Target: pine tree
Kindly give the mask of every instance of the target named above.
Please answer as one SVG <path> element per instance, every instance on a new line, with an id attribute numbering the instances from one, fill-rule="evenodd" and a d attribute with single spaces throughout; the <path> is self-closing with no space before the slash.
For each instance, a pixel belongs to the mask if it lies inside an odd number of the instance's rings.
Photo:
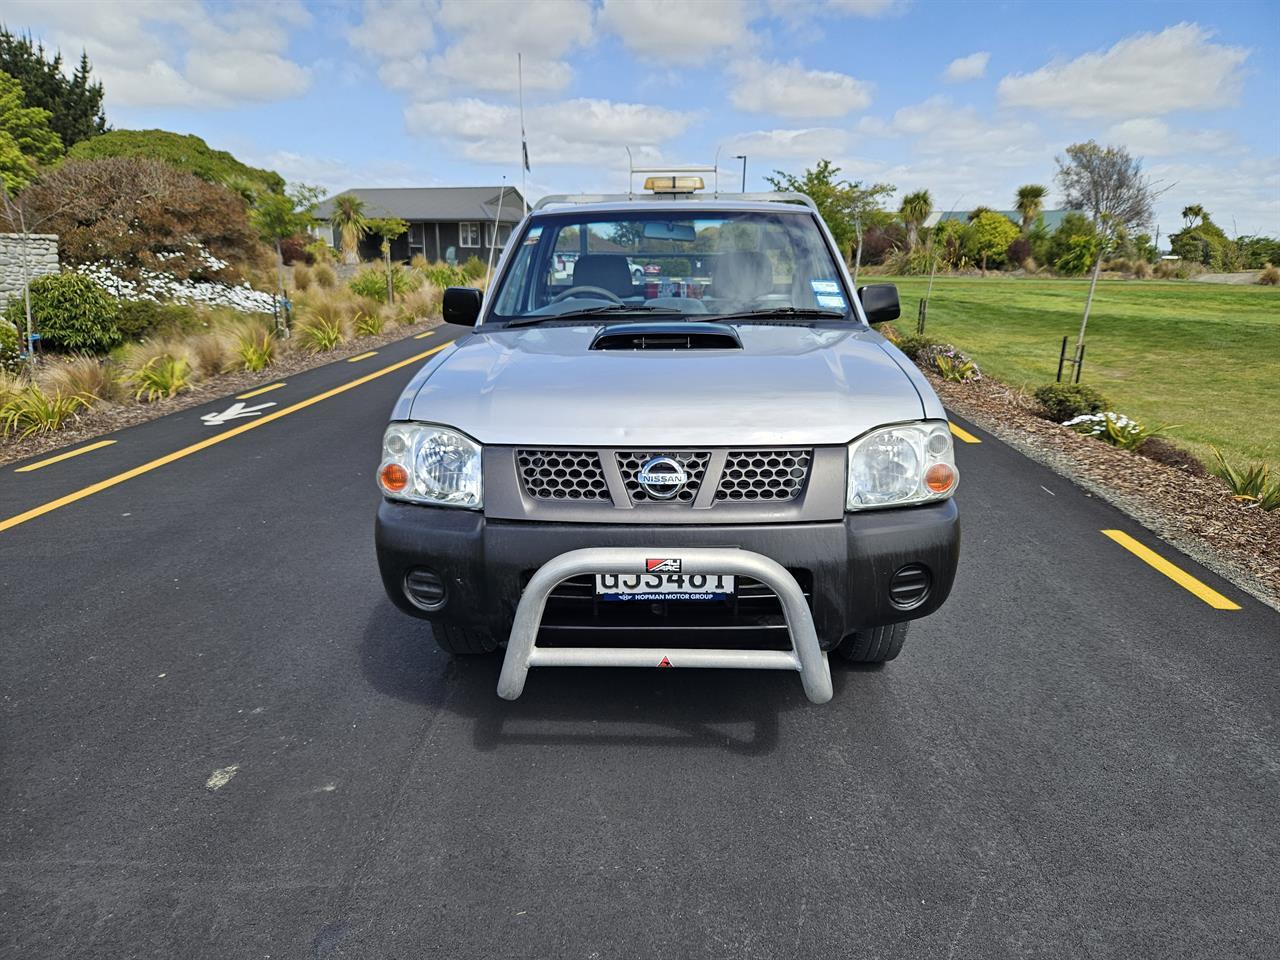
<path id="1" fill-rule="evenodd" d="M 70 79 L 62 71 L 63 58 L 59 50 L 49 59 L 42 44 L 34 41 L 29 35 L 16 35 L 0 25 L 0 70 L 17 79 L 24 91 L 26 106 L 45 109 L 50 113 L 49 126 L 60 138 L 65 149 L 107 130 L 103 106 L 103 89 L 101 83 L 91 79 L 92 66 L 84 52 Z"/>

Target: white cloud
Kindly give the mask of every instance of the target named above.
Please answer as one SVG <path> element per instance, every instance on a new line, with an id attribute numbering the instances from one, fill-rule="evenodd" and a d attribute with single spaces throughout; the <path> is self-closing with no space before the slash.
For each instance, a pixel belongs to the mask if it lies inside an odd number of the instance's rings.
<path id="1" fill-rule="evenodd" d="M 858 126 L 858 132 L 868 137 L 905 137 L 913 139 L 913 150 L 922 155 L 947 155 L 957 164 L 968 163 L 1008 166 L 1027 162 L 1039 157 L 1047 157 L 1043 134 L 1035 124 L 1006 117 L 984 118 L 973 106 L 957 106 L 944 96 L 935 96 L 921 103 L 900 108 L 888 122 L 877 118 L 865 118 Z"/>
<path id="2" fill-rule="evenodd" d="M 1186 204 L 1199 203 L 1211 212 L 1215 222 L 1231 235 L 1265 234 L 1271 236 L 1280 235 L 1280 156 L 1263 157 L 1249 156 L 1230 166 L 1217 162 L 1186 163 L 1172 161 L 1151 166 L 1148 171 L 1154 180 L 1172 188 L 1157 201 L 1157 220 L 1166 235 L 1182 226 L 1180 211 Z"/>
<path id="3" fill-rule="evenodd" d="M 660 145 L 683 134 L 696 119 L 695 115 L 650 105 L 583 98 L 539 105 L 526 112 L 531 164 L 603 165 L 626 165 L 625 146 L 630 146 L 637 161 L 656 159 Z M 462 157 L 479 162 L 510 165 L 519 157 L 520 144 L 518 108 L 472 98 L 411 104 L 405 112 L 407 126 L 411 134 L 441 139 L 452 144 Z"/>
<path id="4" fill-rule="evenodd" d="M 761 130 L 740 134 L 726 141 L 721 146 L 722 155 L 745 154 L 750 158 L 813 160 L 817 158 L 837 155 L 847 149 L 850 137 L 847 131 L 829 127 L 817 127 L 802 129 L 783 129 Z"/>
<path id="5" fill-rule="evenodd" d="M 49 30 L 46 41 L 67 51 L 89 50 L 95 74 L 104 84 L 108 106 L 169 106 L 229 108 L 243 102 L 287 99 L 305 92 L 311 84 L 311 69 L 287 57 L 292 29 L 310 22 L 310 16 L 299 2 L 256 5 L 206 5 L 195 0 L 149 0 L 117 5 L 89 2 L 48 3 L 13 0 L 6 4 L 6 18 L 41 25 Z"/>
<path id="6" fill-rule="evenodd" d="M 565 89 L 572 82 L 573 70 L 566 61 L 574 49 L 592 42 L 594 14 L 589 0 L 493 0 L 487 3 L 464 0 L 414 0 L 402 3 L 379 0 L 365 4 L 362 20 L 347 33 L 349 42 L 378 63 L 379 75 L 388 87 L 414 93 L 429 89 L 432 100 L 449 91 L 513 93 L 518 89 L 517 53 L 523 54 L 523 79 L 525 90 L 554 92 Z"/>
<path id="7" fill-rule="evenodd" d="M 1123 145 L 1133 154 L 1139 156 L 1153 156 L 1210 152 L 1222 152 L 1232 149 L 1233 139 L 1227 132 L 1219 130 L 1180 130 L 1172 128 L 1167 122 L 1159 118 L 1144 117 L 1128 119 L 1112 125 L 1106 130 L 1105 143 Z"/>
<path id="8" fill-rule="evenodd" d="M 1030 73 L 1008 75 L 999 82 L 998 93 L 1001 104 L 1053 111 L 1080 118 L 1158 115 L 1183 110 L 1199 110 L 1230 106 L 1238 101 L 1242 79 L 1240 68 L 1250 51 L 1244 48 L 1211 43 L 1212 33 L 1196 24 L 1181 23 L 1157 33 L 1145 33 L 1126 38 L 1105 51 L 1088 53 L 1068 62 L 1056 61 Z"/>
<path id="9" fill-rule="evenodd" d="M 797 60 L 787 64 L 747 61 L 732 65 L 730 72 L 735 84 L 730 92 L 730 101 L 739 109 L 791 118 L 819 118 L 836 117 L 867 107 L 871 101 L 871 85 L 843 73 L 805 69 Z"/>
<path id="10" fill-rule="evenodd" d="M 960 82 L 984 77 L 990 58 L 990 52 L 981 51 L 953 60 L 944 71 L 943 79 L 949 82 Z"/>
<path id="11" fill-rule="evenodd" d="M 599 16 L 599 26 L 617 36 L 630 51 L 645 59 L 684 64 L 700 64 L 719 54 L 748 49 L 755 42 L 748 25 L 759 12 L 755 4 L 746 0 L 705 0 L 695 3 L 688 0 L 649 0 L 641 4 L 624 0 L 604 0 Z"/>
<path id="12" fill-rule="evenodd" d="M 827 0 L 826 5 L 830 11 L 834 13 L 869 18 L 879 18 L 904 12 L 909 5 L 909 0 Z"/>
<path id="13" fill-rule="evenodd" d="M 332 157 L 307 155 L 285 150 L 278 150 L 264 154 L 243 153 L 244 162 L 280 173 L 289 183 L 302 183 L 322 187 L 331 194 L 355 187 L 418 186 L 444 185 L 436 177 L 424 176 L 421 164 L 393 161 L 368 163 L 364 161 L 356 163 Z"/>
<path id="14" fill-rule="evenodd" d="M 352 45 L 370 54 L 393 61 L 411 59 L 434 46 L 435 40 L 432 19 L 436 13 L 434 5 L 426 0 L 365 0 L 362 20 L 348 31 L 348 38 Z"/>

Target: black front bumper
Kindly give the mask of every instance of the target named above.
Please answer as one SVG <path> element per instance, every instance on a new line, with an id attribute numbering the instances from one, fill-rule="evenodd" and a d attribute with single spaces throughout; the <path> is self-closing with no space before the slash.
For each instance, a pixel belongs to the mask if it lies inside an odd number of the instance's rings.
<path id="1" fill-rule="evenodd" d="M 526 578 L 551 558 L 576 548 L 613 546 L 650 547 L 678 556 L 679 547 L 738 547 L 768 556 L 793 572 L 808 589 L 817 633 L 824 649 L 832 648 L 849 631 L 924 617 L 942 605 L 951 590 L 959 555 L 960 532 L 957 509 L 952 500 L 926 506 L 848 514 L 839 522 L 780 524 L 683 526 L 556 523 L 490 520 L 473 511 L 426 507 L 384 500 L 378 509 L 375 536 L 380 571 L 388 596 L 404 612 L 429 620 L 486 630 L 499 640 L 506 640 Z M 427 568 L 444 581 L 444 604 L 428 613 L 411 602 L 405 594 L 405 576 L 416 568 Z M 925 568 L 929 587 L 923 600 L 906 609 L 895 603 L 890 589 L 896 573 L 912 566 Z"/>

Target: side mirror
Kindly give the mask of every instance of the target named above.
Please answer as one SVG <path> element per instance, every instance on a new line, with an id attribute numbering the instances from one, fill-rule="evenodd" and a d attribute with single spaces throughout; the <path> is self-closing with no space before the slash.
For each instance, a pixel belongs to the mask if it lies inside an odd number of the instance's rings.
<path id="1" fill-rule="evenodd" d="M 873 284 L 858 288 L 857 293 L 869 323 L 874 324 L 895 320 L 901 316 L 901 310 L 898 292 L 895 284 Z"/>
<path id="2" fill-rule="evenodd" d="M 474 327 L 479 319 L 483 296 L 480 290 L 470 287 L 451 287 L 444 290 L 442 312 L 444 322 L 454 324 Z"/>

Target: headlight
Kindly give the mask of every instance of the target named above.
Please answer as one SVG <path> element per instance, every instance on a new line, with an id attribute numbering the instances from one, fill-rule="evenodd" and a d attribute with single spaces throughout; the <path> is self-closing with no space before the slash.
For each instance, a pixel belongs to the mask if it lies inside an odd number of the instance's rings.
<path id="1" fill-rule="evenodd" d="M 850 444 L 846 509 L 851 511 L 880 507 L 897 506 L 945 499 L 953 494 L 959 481 L 948 424 L 933 421 L 879 429 Z"/>
<path id="2" fill-rule="evenodd" d="M 481 446 L 461 433 L 447 428 L 428 424 L 392 423 L 384 434 L 382 461 L 378 473 L 379 487 L 387 497 L 414 502 L 477 509 L 482 508 Z"/>

